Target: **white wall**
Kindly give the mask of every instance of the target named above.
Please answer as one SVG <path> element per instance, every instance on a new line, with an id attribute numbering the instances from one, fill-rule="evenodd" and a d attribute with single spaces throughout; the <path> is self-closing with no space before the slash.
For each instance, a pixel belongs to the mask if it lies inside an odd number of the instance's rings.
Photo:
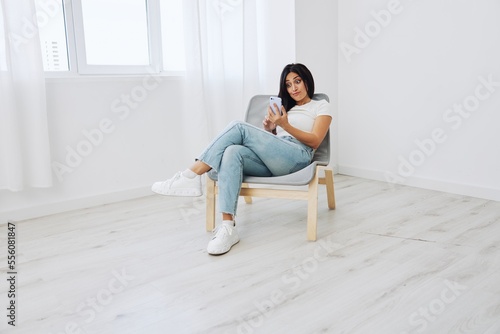
<path id="1" fill-rule="evenodd" d="M 305 64 L 311 71 L 315 80 L 315 88 L 316 92 L 326 93 L 329 97 L 333 108 L 334 115 L 331 127 L 331 164 L 337 172 L 338 156 L 338 132 L 339 126 L 337 110 L 338 102 L 338 58 L 337 37 L 338 33 L 337 14 L 337 2 L 329 0 L 316 0 L 312 2 L 305 0 L 296 0 L 296 13 L 295 17 L 296 23 L 296 61 Z"/>
<path id="2" fill-rule="evenodd" d="M 5 219 L 20 219 L 141 196 L 150 193 L 147 185 L 153 182 L 170 176 L 183 165 L 187 164 L 188 158 L 179 136 L 181 132 L 178 125 L 182 110 L 182 99 L 175 99 L 180 93 L 181 86 L 179 78 L 166 78 L 138 77 L 136 78 L 109 78 L 49 79 L 47 85 L 48 118 L 53 162 L 58 162 L 61 172 L 54 174 L 54 187 L 46 189 L 27 189 L 21 192 L 0 191 L 0 214 Z"/>
<path id="3" fill-rule="evenodd" d="M 382 180 L 410 185 L 491 199 L 500 200 L 500 109 L 500 44 L 496 43 L 500 38 L 500 2 L 493 0 L 465 1 L 399 0 L 339 0 L 339 161 L 341 173 Z M 484 85 L 485 80 L 495 83 Z"/>

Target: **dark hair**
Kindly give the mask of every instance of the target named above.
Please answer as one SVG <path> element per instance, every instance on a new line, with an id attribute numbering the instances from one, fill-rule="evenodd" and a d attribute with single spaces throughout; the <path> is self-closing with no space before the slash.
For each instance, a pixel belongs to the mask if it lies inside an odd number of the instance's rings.
<path id="1" fill-rule="evenodd" d="M 302 79 L 305 85 L 307 90 L 308 96 L 312 99 L 315 89 L 313 76 L 309 70 L 305 65 L 298 63 L 293 63 L 285 66 L 282 72 L 280 80 L 280 85 L 279 96 L 282 100 L 282 104 L 287 112 L 296 105 L 296 101 L 289 95 L 286 85 L 286 78 L 288 74 L 292 72 L 298 74 Z"/>

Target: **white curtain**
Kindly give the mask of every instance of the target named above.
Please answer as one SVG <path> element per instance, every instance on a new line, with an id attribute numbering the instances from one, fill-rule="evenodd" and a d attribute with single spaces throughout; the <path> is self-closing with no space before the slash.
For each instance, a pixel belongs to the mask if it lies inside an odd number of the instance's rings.
<path id="1" fill-rule="evenodd" d="M 196 138 L 190 146 L 189 151 L 200 149 L 232 120 L 242 120 L 249 100 L 254 94 L 277 94 L 279 87 L 279 76 L 284 66 L 295 60 L 294 2 L 289 0 L 193 0 L 184 2 L 184 13 L 187 71 L 184 101 L 186 105 L 183 112 L 185 132 Z"/>
<path id="2" fill-rule="evenodd" d="M 47 122 L 45 85 L 39 38 L 38 34 L 34 0 L 0 0 L 0 189 L 19 191 L 27 187 L 50 187 L 52 183 L 49 141 Z"/>

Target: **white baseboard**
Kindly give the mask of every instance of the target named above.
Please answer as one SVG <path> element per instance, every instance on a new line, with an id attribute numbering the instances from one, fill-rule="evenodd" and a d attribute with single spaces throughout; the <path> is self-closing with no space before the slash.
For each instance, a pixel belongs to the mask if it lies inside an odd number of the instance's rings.
<path id="1" fill-rule="evenodd" d="M 455 183 L 439 180 L 411 176 L 404 179 L 404 182 L 398 184 L 420 188 L 444 192 L 496 201 L 500 201 L 500 189 L 491 188 L 465 184 Z M 346 175 L 364 178 L 373 180 L 382 181 L 390 183 L 385 176 L 385 172 L 381 171 L 365 169 L 343 165 L 339 165 L 339 173 Z"/>
<path id="2" fill-rule="evenodd" d="M 9 221 L 18 221 L 36 218 L 69 211 L 118 202 L 146 196 L 152 195 L 151 188 L 149 187 L 141 187 L 133 189 L 94 196 L 64 201 L 59 201 L 54 203 L 50 203 L 9 211 L 4 211 L 0 212 L 0 217 L 2 217 L 0 224 Z"/>

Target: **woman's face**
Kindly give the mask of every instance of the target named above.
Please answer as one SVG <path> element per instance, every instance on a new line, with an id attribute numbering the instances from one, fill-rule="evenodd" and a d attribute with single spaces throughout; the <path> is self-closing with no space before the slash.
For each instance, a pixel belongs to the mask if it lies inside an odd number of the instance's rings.
<path id="1" fill-rule="evenodd" d="M 310 101 L 310 99 L 307 93 L 307 88 L 303 80 L 298 74 L 294 72 L 290 72 L 286 77 L 286 82 L 287 91 L 292 98 L 297 102 L 297 105 L 301 105 L 306 103 Z"/>

